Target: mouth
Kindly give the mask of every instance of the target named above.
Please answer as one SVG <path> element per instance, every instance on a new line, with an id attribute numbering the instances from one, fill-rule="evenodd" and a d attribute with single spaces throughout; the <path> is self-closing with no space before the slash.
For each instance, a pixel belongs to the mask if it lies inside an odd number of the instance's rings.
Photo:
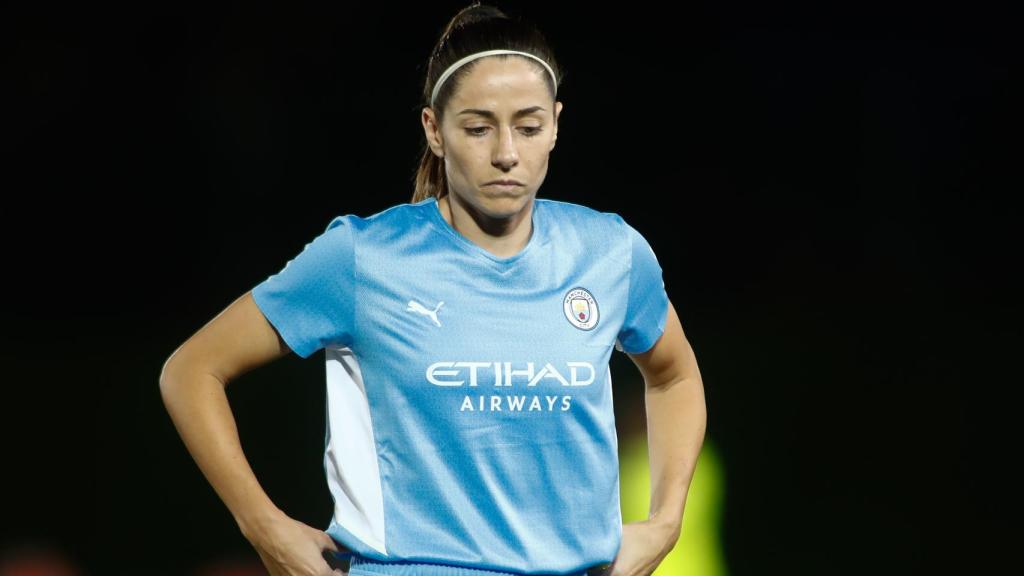
<path id="1" fill-rule="evenodd" d="M 523 183 L 513 180 L 507 179 L 509 180 L 497 180 L 486 183 L 485 186 L 512 187 L 519 186 L 523 186 Z"/>

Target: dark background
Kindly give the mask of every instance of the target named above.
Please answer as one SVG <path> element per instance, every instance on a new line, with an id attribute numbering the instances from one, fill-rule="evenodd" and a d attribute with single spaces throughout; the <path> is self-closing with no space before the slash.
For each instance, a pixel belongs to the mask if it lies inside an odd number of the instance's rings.
<path id="1" fill-rule="evenodd" d="M 996 521 L 1006 510 L 1014 484 L 1005 474 L 1020 451 L 1003 448 L 1011 431 L 1021 338 L 1019 269 L 1020 117 L 1018 22 L 1002 9 L 905 5 L 894 7 L 702 3 L 669 12 L 659 4 L 495 3 L 537 23 L 553 43 L 565 73 L 559 139 L 540 195 L 619 213 L 647 237 L 664 267 L 666 286 L 700 362 L 709 407 L 708 435 L 721 451 L 726 478 L 722 541 L 730 574 L 899 574 L 986 568 L 1012 540 Z M 160 368 L 175 348 L 234 299 L 277 270 L 340 213 L 366 216 L 408 199 L 423 140 L 418 108 L 427 56 L 443 26 L 464 2 L 321 7 L 278 5 L 12 7 L 4 10 L 6 88 L 3 235 L 7 313 L 4 343 L 2 548 L 47 542 L 91 574 L 184 574 L 223 554 L 256 557 L 178 437 L 157 392 Z M 274 503 L 298 519 L 324 528 L 332 510 L 322 468 L 323 352 L 305 362 L 292 354 L 228 389 L 247 455 Z M 642 381 L 620 352 L 613 363 L 617 410 L 625 422 L 642 407 Z"/>

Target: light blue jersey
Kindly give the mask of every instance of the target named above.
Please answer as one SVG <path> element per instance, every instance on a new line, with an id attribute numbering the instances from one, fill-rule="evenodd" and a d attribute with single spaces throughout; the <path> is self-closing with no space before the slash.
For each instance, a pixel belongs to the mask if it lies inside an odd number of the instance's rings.
<path id="1" fill-rule="evenodd" d="M 325 348 L 328 416 L 324 464 L 335 508 L 327 533 L 354 552 L 351 574 L 407 575 L 574 574 L 615 559 L 621 540 L 617 443 L 609 362 L 613 348 L 633 354 L 649 350 L 663 332 L 669 307 L 660 264 L 646 239 L 618 215 L 567 202 L 534 198 L 533 231 L 526 247 L 513 257 L 499 258 L 466 238 L 446 222 L 434 197 L 420 202 L 396 205 L 368 217 L 338 216 L 290 262 L 251 291 L 256 303 L 292 350 L 303 359 Z"/>

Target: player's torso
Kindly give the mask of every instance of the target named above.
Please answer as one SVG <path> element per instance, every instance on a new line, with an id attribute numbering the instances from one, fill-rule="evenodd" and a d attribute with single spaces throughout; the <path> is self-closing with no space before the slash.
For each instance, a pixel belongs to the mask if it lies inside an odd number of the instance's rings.
<path id="1" fill-rule="evenodd" d="M 529 420 L 531 427 L 511 426 L 505 432 L 535 435 L 549 427 L 554 434 L 563 426 L 552 419 L 587 416 L 579 412 L 607 408 L 607 363 L 623 320 L 628 294 L 628 254 L 618 242 L 596 245 L 590 236 L 559 234 L 558 228 L 548 227 L 544 241 L 510 265 L 497 264 L 464 249 L 434 228 L 425 225 L 388 238 L 360 239 L 357 260 L 359 272 L 356 316 L 358 355 L 382 370 L 383 381 L 374 385 L 386 386 L 406 413 L 444 421 L 470 435 L 479 433 L 481 424 Z"/>
<path id="2" fill-rule="evenodd" d="M 362 223 L 356 234 L 356 308 L 352 351 L 359 364 L 329 363 L 328 385 L 338 453 L 327 459 L 355 456 L 357 439 L 369 432 L 366 447 L 373 460 L 348 467 L 378 481 L 381 493 L 361 492 L 359 479 L 337 480 L 334 495 L 342 507 L 338 520 L 358 527 L 361 510 L 380 511 L 377 533 L 391 554 L 471 560 L 483 550 L 516 566 L 555 566 L 579 563 L 579 558 L 609 558 L 619 541 L 617 450 L 608 362 L 625 315 L 629 281 L 629 247 L 611 223 L 586 212 L 589 225 L 580 227 L 578 220 L 545 220 L 543 242 L 533 244 L 510 264 L 496 262 L 465 246 L 429 215 L 407 207 L 406 220 Z M 363 398 L 367 404 L 368 422 L 346 410 Z M 339 394 L 342 389 L 359 390 L 363 397 Z M 359 371 L 359 386 L 355 386 L 347 371 Z M 360 505 L 346 507 L 350 493 L 356 495 Z M 328 473 L 341 478 L 345 469 Z"/>

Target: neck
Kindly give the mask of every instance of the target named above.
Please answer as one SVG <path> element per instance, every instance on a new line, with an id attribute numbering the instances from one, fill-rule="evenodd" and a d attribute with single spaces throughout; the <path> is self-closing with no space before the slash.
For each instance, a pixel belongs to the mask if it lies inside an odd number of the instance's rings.
<path id="1" fill-rule="evenodd" d="M 519 211 L 504 217 L 494 217 L 479 210 L 449 193 L 437 200 L 442 216 L 459 234 L 498 257 L 509 257 L 519 253 L 528 243 L 532 234 L 532 217 L 533 203 L 532 199 Z"/>

